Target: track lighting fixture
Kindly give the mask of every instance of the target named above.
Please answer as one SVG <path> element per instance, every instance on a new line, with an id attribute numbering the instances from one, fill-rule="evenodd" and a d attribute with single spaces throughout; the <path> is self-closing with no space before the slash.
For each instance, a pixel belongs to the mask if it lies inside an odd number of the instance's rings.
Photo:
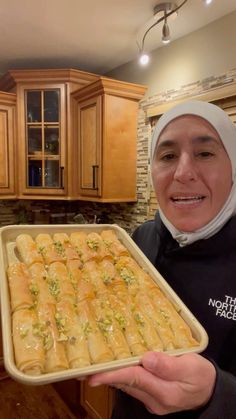
<path id="1" fill-rule="evenodd" d="M 139 61 L 141 65 L 147 65 L 149 61 L 149 56 L 144 50 L 144 45 L 146 37 L 150 30 L 154 27 L 160 23 L 164 21 L 162 32 L 162 41 L 165 45 L 170 42 L 170 30 L 168 24 L 168 18 L 175 16 L 177 16 L 177 11 L 189 0 L 184 0 L 178 5 L 172 2 L 165 2 L 157 4 L 154 8 L 154 16 L 155 22 L 147 29 L 142 38 L 141 46 L 138 44 L 140 56 L 139 57 Z"/>

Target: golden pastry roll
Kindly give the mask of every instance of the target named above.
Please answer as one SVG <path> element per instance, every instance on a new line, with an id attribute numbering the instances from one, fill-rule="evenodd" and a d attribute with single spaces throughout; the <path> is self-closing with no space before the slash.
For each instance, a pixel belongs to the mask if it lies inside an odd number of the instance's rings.
<path id="1" fill-rule="evenodd" d="M 76 300 L 76 296 L 74 288 L 70 280 L 68 272 L 66 267 L 63 263 L 59 262 L 55 262 L 50 264 L 48 269 L 48 273 L 49 281 L 48 279 L 49 289 L 50 293 L 53 295 L 56 301 L 60 301 L 63 299 L 71 301 L 74 304 Z"/>
<path id="2" fill-rule="evenodd" d="M 173 305 L 164 295 L 159 288 L 155 288 L 157 289 L 153 289 L 150 295 L 155 306 L 160 311 L 162 315 L 168 323 L 175 337 L 175 343 L 177 348 L 187 348 L 197 346 L 198 342 L 193 338 L 192 333 L 190 328 L 184 320 L 178 313 Z"/>
<path id="3" fill-rule="evenodd" d="M 101 294 L 107 293 L 108 290 L 105 284 L 104 284 L 101 271 L 99 270 L 99 266 L 97 262 L 92 260 L 85 263 L 82 271 L 83 273 L 84 278 L 86 278 L 92 285 L 96 296 L 103 295 Z"/>
<path id="4" fill-rule="evenodd" d="M 80 260 L 76 259 L 71 260 L 69 259 L 66 264 L 69 276 L 69 278 L 73 286 L 76 293 L 77 293 L 78 289 L 78 284 L 81 278 L 82 273 L 81 272 L 82 264 Z"/>
<path id="5" fill-rule="evenodd" d="M 20 256 L 23 262 L 28 266 L 29 266 L 33 263 L 39 262 L 43 263 L 43 259 L 42 255 L 38 252 L 37 246 L 35 242 L 32 237 L 28 234 L 21 234 L 17 236 L 16 241 L 16 246 Z"/>
<path id="6" fill-rule="evenodd" d="M 83 328 L 83 331 L 88 343 L 88 347 L 91 361 L 93 363 L 101 363 L 110 361 L 114 360 L 114 356 L 111 350 L 107 344 L 100 330 L 97 325 L 96 321 L 91 308 L 87 301 L 83 301 L 77 304 L 78 315 Z"/>
<path id="7" fill-rule="evenodd" d="M 13 313 L 12 320 L 12 333 L 15 358 L 16 365 L 19 370 L 26 374 L 33 375 L 38 375 L 44 372 L 45 356 L 43 345 L 43 338 L 38 333 L 38 319 L 36 314 L 33 309 L 22 309 Z"/>
<path id="8" fill-rule="evenodd" d="M 60 254 L 67 260 L 79 259 L 79 256 L 75 248 L 71 243 L 69 238 L 68 234 L 64 233 L 55 233 L 53 236 L 54 244 L 59 254 Z"/>
<path id="9" fill-rule="evenodd" d="M 163 344 L 164 350 L 173 350 L 176 346 L 175 337 L 172 331 L 168 322 L 165 317 L 162 313 L 161 310 L 157 310 L 150 297 L 144 292 L 141 292 L 136 295 L 135 300 L 136 304 L 141 307 L 145 307 L 145 313 L 151 320 L 156 331 L 161 339 Z"/>
<path id="10" fill-rule="evenodd" d="M 40 304 L 37 309 L 39 321 L 40 329 L 42 332 L 44 349 L 45 351 L 45 373 L 54 372 L 64 370 L 69 368 L 68 360 L 67 360 L 64 342 L 60 341 L 59 331 L 58 331 L 55 317 L 56 313 L 55 309 L 55 305 L 49 304 Z"/>
<path id="11" fill-rule="evenodd" d="M 145 312 L 145 307 L 140 307 L 139 305 L 135 305 L 133 308 L 133 315 L 135 320 L 138 327 L 138 329 L 144 340 L 145 344 L 149 350 L 154 351 L 162 351 L 163 349 L 163 344 L 152 323 L 152 322 Z"/>
<path id="12" fill-rule="evenodd" d="M 131 268 L 127 262 L 128 257 L 124 256 L 121 256 L 117 261 L 115 265 L 116 268 L 120 276 L 126 285 L 127 286 L 127 290 L 131 295 L 135 296 L 140 289 L 140 287 L 137 270 L 134 270 L 132 266 Z"/>
<path id="13" fill-rule="evenodd" d="M 119 275 L 116 269 L 115 268 L 114 264 L 111 260 L 107 259 L 103 259 L 99 264 L 99 269 L 102 275 L 102 278 L 104 283 L 108 288 L 111 292 L 115 293 L 120 291 L 127 292 L 127 287 L 124 281 Z"/>
<path id="14" fill-rule="evenodd" d="M 80 301 L 92 299 L 96 298 L 95 289 L 90 279 L 90 277 L 86 271 L 83 270 L 82 269 L 80 278 L 78 282 L 77 300 L 78 304 Z"/>
<path id="15" fill-rule="evenodd" d="M 50 234 L 42 233 L 41 233 L 36 236 L 35 241 L 37 245 L 38 250 L 41 254 L 43 258 L 46 265 L 48 265 L 54 262 L 59 261 L 63 262 L 64 260 L 63 256 L 58 252 L 56 247 Z"/>
<path id="16" fill-rule="evenodd" d="M 17 262 L 10 265 L 7 270 L 8 281 L 9 285 L 10 291 L 11 308 L 13 312 L 20 309 L 32 307 L 33 303 L 33 298 L 29 288 L 30 283 L 31 279 L 29 272 L 25 264 L 20 262 Z"/>
<path id="17" fill-rule="evenodd" d="M 87 241 L 87 235 L 85 232 L 79 231 L 81 232 L 73 232 L 70 236 L 70 241 L 76 250 L 82 262 L 84 263 L 92 259 L 96 259 L 97 258 L 97 254 L 96 250 L 91 247 L 88 246 Z"/>
<path id="18" fill-rule="evenodd" d="M 47 271 L 42 263 L 34 263 L 36 264 L 32 264 L 29 268 L 30 276 L 31 276 L 30 289 L 32 296 L 32 297 L 36 302 L 40 304 L 43 303 L 48 303 L 55 304 L 55 300 L 53 296 L 51 294 L 49 290 L 48 279 L 48 275 Z"/>
<path id="19" fill-rule="evenodd" d="M 128 256 L 129 255 L 129 251 L 127 249 L 121 242 L 118 238 L 116 234 L 113 230 L 103 230 L 101 233 L 101 237 L 111 254 L 115 257 L 126 256 L 124 255 Z"/>
<path id="20" fill-rule="evenodd" d="M 79 368 L 84 367 L 90 365 L 90 358 L 88 348 L 87 340 L 85 336 L 77 314 L 74 305 L 67 301 L 62 301 L 57 304 L 56 311 L 56 322 L 59 333 L 60 339 L 65 342 L 66 353 L 70 368 Z"/>
<path id="21" fill-rule="evenodd" d="M 112 259 L 112 255 L 99 234 L 95 232 L 90 232 L 92 233 L 87 234 L 87 238 L 86 240 L 87 246 L 96 252 L 96 257 L 94 258 L 98 261 L 103 259 L 106 258 Z"/>
<path id="22" fill-rule="evenodd" d="M 118 260 L 117 265 L 117 269 L 122 269 L 130 273 L 130 276 L 134 276 L 139 285 L 140 289 L 146 290 L 149 289 L 151 290 L 157 286 L 155 282 L 148 273 L 144 271 L 132 257 L 129 257 L 125 256 L 127 257 L 122 257 Z"/>
<path id="23" fill-rule="evenodd" d="M 113 310 L 109 306 L 104 300 L 94 299 L 96 300 L 91 301 L 91 305 L 94 311 L 96 320 L 99 327 L 104 337 L 112 351 L 116 359 L 122 359 L 127 358 L 132 356 L 130 351 L 124 335 L 121 328 L 119 327 L 119 323 L 113 315 Z"/>
<path id="24" fill-rule="evenodd" d="M 138 356 L 142 354 L 147 351 L 147 347 L 145 346 L 144 341 L 139 331 L 136 323 L 132 315 L 130 309 L 132 304 L 127 304 L 127 301 L 124 303 L 120 300 L 114 295 L 109 295 L 110 308 L 112 308 L 114 317 L 117 321 L 124 334 L 130 350 L 133 356 Z"/>

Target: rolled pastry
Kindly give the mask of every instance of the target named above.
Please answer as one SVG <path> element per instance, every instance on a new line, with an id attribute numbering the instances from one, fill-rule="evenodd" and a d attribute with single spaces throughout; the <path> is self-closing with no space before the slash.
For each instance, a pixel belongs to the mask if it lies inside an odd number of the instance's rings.
<path id="1" fill-rule="evenodd" d="M 108 292 L 107 288 L 103 281 L 102 274 L 99 270 L 99 266 L 96 261 L 91 260 L 85 263 L 82 271 L 83 273 L 83 277 L 87 279 L 89 283 L 91 283 L 93 287 L 96 296 L 98 296 Z"/>
<path id="2" fill-rule="evenodd" d="M 56 311 L 56 321 L 60 336 L 60 339 L 65 341 L 65 345 L 67 357 L 69 364 L 70 368 L 77 368 L 84 367 L 90 365 L 90 358 L 88 348 L 87 340 L 85 336 L 77 314 L 74 305 L 67 301 L 62 301 L 57 304 Z"/>
<path id="3" fill-rule="evenodd" d="M 68 270 L 69 278 L 73 286 L 76 293 L 78 292 L 78 284 L 81 278 L 82 272 L 81 274 L 81 269 L 82 265 L 80 260 L 76 259 L 72 260 L 68 260 L 66 265 Z"/>
<path id="4" fill-rule="evenodd" d="M 121 243 L 116 234 L 113 230 L 103 230 L 101 233 L 101 237 L 108 249 L 114 257 L 127 256 L 129 255 L 129 252 L 125 246 Z"/>
<path id="5" fill-rule="evenodd" d="M 21 234 L 17 236 L 16 241 L 16 246 L 22 260 L 27 266 L 29 266 L 33 263 L 39 262 L 43 263 L 43 259 L 41 254 L 38 252 L 36 243 L 35 242 L 32 237 L 28 234 Z"/>
<path id="6" fill-rule="evenodd" d="M 31 276 L 30 289 L 32 296 L 35 302 L 39 304 L 44 303 L 46 303 L 55 304 L 55 300 L 53 296 L 51 294 L 49 290 L 49 286 L 48 281 L 49 280 L 47 271 L 42 263 L 34 263 L 36 264 L 32 264 L 29 268 L 30 276 Z"/>
<path id="7" fill-rule="evenodd" d="M 42 331 L 44 348 L 45 352 L 45 372 L 54 372 L 63 370 L 69 368 L 68 360 L 67 359 L 65 349 L 64 342 L 60 341 L 60 338 L 56 323 L 55 314 L 55 306 L 51 304 L 40 304 L 37 308 L 40 327 Z"/>
<path id="8" fill-rule="evenodd" d="M 153 323 L 153 326 L 161 339 L 163 344 L 164 350 L 173 350 L 176 346 L 175 337 L 172 331 L 168 322 L 160 310 L 157 310 L 151 299 L 148 295 L 143 292 L 139 292 L 135 298 L 135 303 L 141 307 L 145 307 L 145 313 Z"/>
<path id="9" fill-rule="evenodd" d="M 131 356 L 131 352 L 130 351 L 121 327 L 120 327 L 118 322 L 113 314 L 113 311 L 105 299 L 96 299 L 91 301 L 91 305 L 94 311 L 97 323 L 101 331 L 113 353 L 114 353 L 115 359 L 122 359 L 127 358 Z"/>
<path id="10" fill-rule="evenodd" d="M 101 332 L 98 327 L 92 311 L 88 302 L 85 301 L 78 303 L 77 308 L 80 321 L 83 326 L 83 330 L 84 334 L 87 339 L 89 352 L 92 363 L 99 363 L 106 362 L 110 361 L 114 359 L 114 355 L 108 346 Z"/>
<path id="11" fill-rule="evenodd" d="M 129 258 L 125 256 L 121 256 L 117 261 L 115 265 L 120 277 L 121 277 L 127 286 L 128 293 L 129 293 L 134 296 L 136 295 L 140 288 L 140 285 L 138 275 L 138 268 L 134 269 L 132 265 L 131 267 L 127 262 L 130 258 Z"/>
<path id="12" fill-rule="evenodd" d="M 63 256 L 58 252 L 56 247 L 51 236 L 45 233 L 41 233 L 36 236 L 35 241 L 37 245 L 38 250 L 41 254 L 43 258 L 46 265 L 48 265 L 54 262 L 59 261 L 63 262 L 64 260 Z"/>
<path id="13" fill-rule="evenodd" d="M 178 313 L 172 304 L 164 295 L 159 288 L 157 288 L 152 290 L 150 294 L 151 297 L 156 309 L 160 311 L 162 315 L 168 323 L 175 337 L 175 341 L 177 348 L 187 348 L 197 346 L 198 342 L 193 338 L 190 328 L 184 320 Z"/>
<path id="14" fill-rule="evenodd" d="M 59 254 L 60 254 L 67 260 L 79 259 L 79 256 L 76 250 L 72 245 L 69 239 L 69 236 L 65 233 L 55 233 L 53 236 L 54 244 Z"/>
<path id="15" fill-rule="evenodd" d="M 96 259 L 97 257 L 97 253 L 95 248 L 94 250 L 92 246 L 89 247 L 87 243 L 87 234 L 81 231 L 79 232 L 73 232 L 70 236 L 70 241 L 75 248 L 82 262 L 84 263 L 92 259 Z"/>
<path id="16" fill-rule="evenodd" d="M 145 346 L 144 341 L 139 331 L 136 323 L 131 313 L 130 308 L 131 310 L 131 305 L 126 302 L 124 303 L 120 300 L 114 295 L 109 295 L 110 308 L 112 308 L 114 317 L 117 321 L 124 334 L 130 350 L 133 356 L 137 356 L 142 354 L 147 351 L 147 347 Z"/>
<path id="17" fill-rule="evenodd" d="M 33 298 L 29 288 L 30 283 L 31 279 L 29 272 L 25 264 L 20 262 L 17 262 L 10 265 L 7 270 L 8 279 L 10 291 L 11 303 L 11 308 L 13 312 L 20 309 L 32 307 L 33 303 Z"/>
<path id="18" fill-rule="evenodd" d="M 103 259 L 106 258 L 112 259 L 111 253 L 107 247 L 99 234 L 95 232 L 92 232 L 87 235 L 87 237 L 86 242 L 88 247 L 95 251 L 96 253 L 96 257 L 94 258 L 98 261 Z"/>
<path id="19" fill-rule="evenodd" d="M 142 307 L 142 309 L 139 305 L 135 305 L 133 309 L 133 315 L 135 320 L 138 327 L 138 329 L 144 340 L 145 344 L 149 350 L 154 351 L 162 351 L 163 349 L 163 344 L 159 336 L 155 330 L 153 326 L 152 322 L 149 318 L 145 313 L 145 307 Z"/>
<path id="20" fill-rule="evenodd" d="M 124 281 L 120 276 L 115 268 L 114 264 L 111 260 L 107 259 L 103 259 L 99 264 L 99 269 L 101 273 L 102 276 L 102 280 L 109 290 L 115 294 L 118 292 L 123 292 L 127 293 L 127 287 Z"/>
<path id="21" fill-rule="evenodd" d="M 66 267 L 63 263 L 59 262 L 54 262 L 49 266 L 48 271 L 49 282 L 48 280 L 49 290 L 54 297 L 57 302 L 61 301 L 62 299 L 70 301 L 74 304 L 76 300 L 76 296 L 74 288 L 70 280 L 68 272 Z"/>
<path id="22" fill-rule="evenodd" d="M 12 332 L 14 349 L 16 366 L 21 371 L 26 374 L 33 375 L 38 375 L 44 372 L 44 367 L 45 359 L 43 345 L 43 339 L 38 332 L 38 319 L 34 310 L 32 309 L 22 309 L 13 313 L 12 320 Z"/>

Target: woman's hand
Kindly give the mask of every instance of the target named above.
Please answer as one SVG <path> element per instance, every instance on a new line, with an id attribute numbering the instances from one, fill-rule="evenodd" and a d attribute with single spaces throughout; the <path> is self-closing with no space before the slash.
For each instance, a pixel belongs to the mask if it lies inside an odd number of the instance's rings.
<path id="1" fill-rule="evenodd" d="M 179 411 L 196 409 L 206 404 L 209 400 L 212 394 L 214 388 L 216 377 L 216 372 L 212 363 L 200 355 L 193 353 L 185 354 L 177 357 L 157 352 L 148 352 L 143 355 L 140 366 L 129 367 L 105 373 L 100 373 L 89 378 L 89 385 L 94 386 L 106 384 L 120 389 L 135 398 L 141 401 L 151 413 L 162 415 Z"/>

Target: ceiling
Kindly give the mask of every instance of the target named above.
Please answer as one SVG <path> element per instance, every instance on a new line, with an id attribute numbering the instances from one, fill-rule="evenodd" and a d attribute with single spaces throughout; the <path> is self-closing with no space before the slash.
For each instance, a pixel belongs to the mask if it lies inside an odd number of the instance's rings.
<path id="1" fill-rule="evenodd" d="M 152 22 L 154 6 L 166 0 L 9 0 L 0 0 L 0 17 L 1 21 L 0 30 L 1 43 L 0 52 L 0 72 L 3 73 L 9 69 L 18 68 L 76 68 L 94 73 L 103 74 L 123 64 L 136 58 L 138 53 L 137 41 L 140 42 L 145 31 Z M 189 0 L 180 10 L 177 19 L 169 23 L 172 40 L 176 39 L 198 29 L 219 18 L 236 10 L 236 0 L 214 0 L 211 5 L 205 6 L 203 0 Z M 161 41 L 162 24 L 150 31 L 146 38 L 145 45 L 147 50 L 152 50 L 162 46 Z M 174 0 L 179 5 L 183 0 Z"/>

